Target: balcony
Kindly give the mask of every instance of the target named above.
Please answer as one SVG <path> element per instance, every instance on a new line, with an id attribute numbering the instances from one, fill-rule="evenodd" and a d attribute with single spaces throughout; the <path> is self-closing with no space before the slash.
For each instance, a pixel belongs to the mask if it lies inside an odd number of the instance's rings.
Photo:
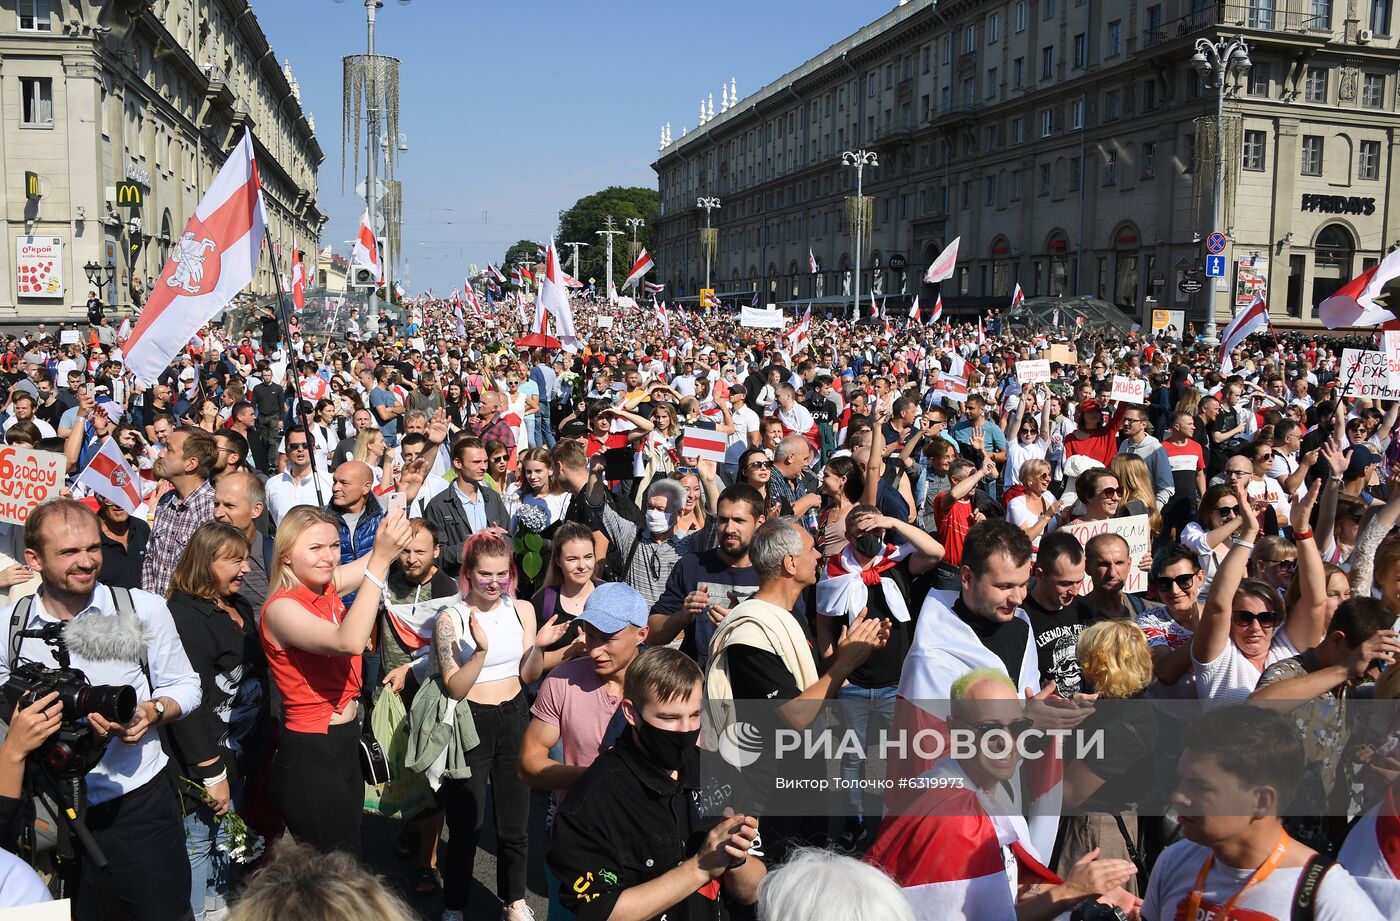
<path id="1" fill-rule="evenodd" d="M 1155 28 L 1149 28 L 1143 32 L 1142 49 L 1145 51 L 1178 39 L 1194 37 L 1197 33 L 1212 29 L 1220 29 L 1283 33 L 1314 38 L 1326 38 L 1332 35 L 1332 24 L 1327 16 L 1315 15 L 1309 10 L 1291 8 L 1287 0 L 1269 0 L 1269 2 L 1217 3 L 1206 8 L 1166 22 Z M 1334 9 L 1332 19 L 1338 14 Z"/>

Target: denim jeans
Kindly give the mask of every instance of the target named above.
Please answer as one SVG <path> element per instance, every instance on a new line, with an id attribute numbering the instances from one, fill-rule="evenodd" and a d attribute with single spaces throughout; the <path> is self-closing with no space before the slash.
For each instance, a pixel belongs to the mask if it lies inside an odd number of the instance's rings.
<path id="1" fill-rule="evenodd" d="M 893 686 L 869 689 L 847 684 L 839 689 L 837 696 L 839 710 L 845 730 L 853 733 L 860 742 L 865 755 L 844 752 L 841 762 L 841 777 L 847 785 L 848 819 L 863 819 L 869 815 L 879 817 L 883 795 L 877 790 L 864 791 L 852 786 L 863 777 L 866 758 L 880 756 L 879 734 L 882 729 L 888 731 L 892 725 L 897 687 Z"/>
<path id="2" fill-rule="evenodd" d="M 219 849 L 228 844 L 228 833 L 222 825 L 216 822 L 212 810 L 206 806 L 190 807 L 187 802 L 184 820 L 186 850 L 189 860 L 191 875 L 191 905 L 196 921 L 203 918 L 206 908 L 212 904 L 226 901 L 229 888 L 229 857 Z M 243 785 L 241 780 L 231 782 L 232 808 L 236 811 L 240 803 Z"/>

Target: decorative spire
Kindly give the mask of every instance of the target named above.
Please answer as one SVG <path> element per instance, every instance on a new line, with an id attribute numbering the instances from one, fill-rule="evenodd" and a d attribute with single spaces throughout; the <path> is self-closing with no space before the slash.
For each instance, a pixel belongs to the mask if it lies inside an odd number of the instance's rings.
<path id="1" fill-rule="evenodd" d="M 706 118 L 706 107 L 704 98 L 702 97 L 699 104 L 699 125 L 704 125 Z"/>
<path id="2" fill-rule="evenodd" d="M 734 77 L 731 77 L 730 86 L 730 94 L 731 106 L 737 106 L 738 98 L 736 84 Z"/>
<path id="3" fill-rule="evenodd" d="M 715 116 L 713 101 L 713 94 L 710 92 L 708 99 L 708 109 L 706 119 L 707 121 L 713 119 Z"/>

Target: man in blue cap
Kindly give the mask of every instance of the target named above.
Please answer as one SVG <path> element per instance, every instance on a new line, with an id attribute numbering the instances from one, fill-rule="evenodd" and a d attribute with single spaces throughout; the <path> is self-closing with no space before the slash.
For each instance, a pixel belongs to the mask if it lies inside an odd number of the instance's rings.
<path id="1" fill-rule="evenodd" d="M 626 724 L 620 709 L 626 670 L 636 658 L 648 634 L 649 605 L 637 590 L 624 583 L 604 583 L 593 588 L 575 621 L 587 652 L 556 667 L 542 680 L 522 742 L 518 770 L 527 785 L 554 792 L 561 803 L 566 792 L 602 752 L 613 745 Z M 558 881 L 550 876 L 550 917 L 568 917 L 557 903 Z"/>

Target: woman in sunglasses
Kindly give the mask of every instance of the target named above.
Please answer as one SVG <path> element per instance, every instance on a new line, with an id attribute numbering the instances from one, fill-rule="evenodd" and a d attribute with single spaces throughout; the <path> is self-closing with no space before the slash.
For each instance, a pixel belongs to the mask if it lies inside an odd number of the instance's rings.
<path id="1" fill-rule="evenodd" d="M 1228 482 L 1208 487 L 1199 504 L 1196 520 L 1188 523 L 1180 534 L 1180 542 L 1197 553 L 1204 576 L 1200 589 L 1200 600 L 1204 602 L 1212 581 L 1229 548 L 1227 542 L 1239 532 L 1243 522 L 1235 489 Z M 1253 538 L 1253 532 L 1244 531 L 1246 537 Z"/>
<path id="2" fill-rule="evenodd" d="M 1244 484 L 1235 486 L 1234 502 L 1238 505 L 1242 537 L 1231 540 L 1208 593 L 1205 605 L 1191 644 L 1192 667 L 1197 695 L 1202 700 L 1236 703 L 1244 702 L 1254 689 L 1266 667 L 1294 654 L 1283 640 L 1285 614 L 1279 594 L 1270 584 L 1245 577 L 1258 526 L 1258 513 L 1248 499 Z M 1302 648 L 1312 644 L 1304 638 Z"/>
<path id="3" fill-rule="evenodd" d="M 1075 491 L 1078 499 L 1085 507 L 1085 513 L 1075 520 L 1081 521 L 1103 521 L 1117 517 L 1123 494 L 1118 478 L 1106 467 L 1096 467 L 1085 471 L 1076 478 Z"/>
<path id="4" fill-rule="evenodd" d="M 791 515 L 791 506 L 786 500 L 773 494 L 771 490 L 771 481 L 773 464 L 764 448 L 750 448 L 740 457 L 738 475 L 738 481 L 754 487 L 764 498 L 764 505 L 769 517 L 776 515 Z"/>

